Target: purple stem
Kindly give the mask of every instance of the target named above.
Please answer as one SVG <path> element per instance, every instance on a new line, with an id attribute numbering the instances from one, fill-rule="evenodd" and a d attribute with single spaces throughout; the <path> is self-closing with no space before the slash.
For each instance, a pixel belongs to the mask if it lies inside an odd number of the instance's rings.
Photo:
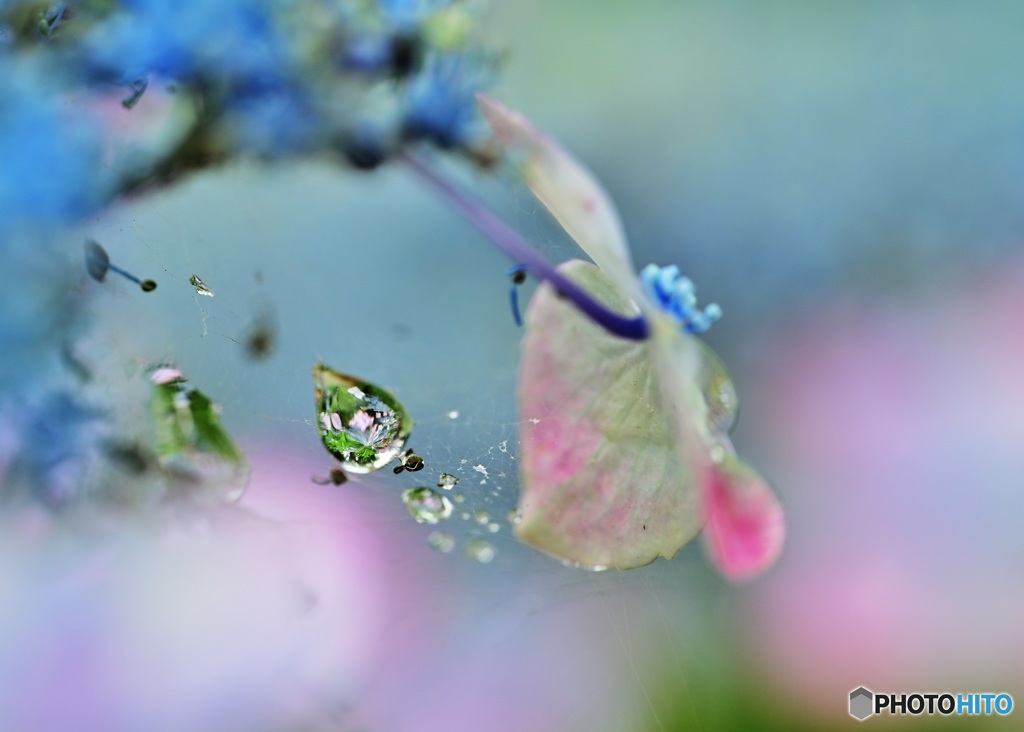
<path id="1" fill-rule="evenodd" d="M 577 308 L 612 334 L 631 340 L 645 340 L 649 334 L 647 322 L 642 316 L 626 317 L 608 309 L 575 283 L 556 270 L 528 241 L 479 201 L 462 191 L 432 168 L 408 153 L 401 155 L 407 166 L 435 189 L 460 213 L 485 236 L 515 262 L 523 265 L 536 278 L 550 282 L 561 295 L 570 299 Z"/>

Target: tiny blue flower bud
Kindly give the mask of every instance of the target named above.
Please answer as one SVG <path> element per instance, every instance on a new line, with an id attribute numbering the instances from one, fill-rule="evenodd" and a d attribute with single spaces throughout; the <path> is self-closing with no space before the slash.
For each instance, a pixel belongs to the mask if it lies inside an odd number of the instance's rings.
<path id="1" fill-rule="evenodd" d="M 722 309 L 716 304 L 710 304 L 703 309 L 698 308 L 695 287 L 690 279 L 682 276 L 677 266 L 673 265 L 662 267 L 650 263 L 639 274 L 645 291 L 654 304 L 678 321 L 682 329 L 689 333 L 700 334 L 705 332 L 722 317 Z"/>

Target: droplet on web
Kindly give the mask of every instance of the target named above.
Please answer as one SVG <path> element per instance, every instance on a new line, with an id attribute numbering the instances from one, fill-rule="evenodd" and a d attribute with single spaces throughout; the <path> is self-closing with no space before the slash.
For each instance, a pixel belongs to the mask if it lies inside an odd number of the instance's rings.
<path id="1" fill-rule="evenodd" d="M 474 521 L 480 525 L 484 525 L 488 524 L 490 520 L 490 516 L 485 510 L 479 509 L 474 512 L 473 517 Z"/>
<path id="2" fill-rule="evenodd" d="M 154 389 L 150 405 L 154 442 L 153 449 L 159 466 L 172 481 L 175 494 L 233 502 L 240 498 L 249 481 L 250 469 L 244 454 L 236 445 L 220 423 L 220 407 L 203 393 L 189 384 L 181 371 L 174 367 L 165 365 L 153 368 L 149 375 Z"/>
<path id="3" fill-rule="evenodd" d="M 450 490 L 459 482 L 459 478 L 449 473 L 441 473 L 437 482 L 437 486 L 446 490 Z"/>
<path id="4" fill-rule="evenodd" d="M 456 410 L 450 410 L 447 415 L 449 419 L 453 420 L 458 419 L 460 413 Z"/>
<path id="5" fill-rule="evenodd" d="M 411 432 L 413 423 L 404 406 L 389 392 L 373 384 L 333 370 L 318 363 L 313 370 L 317 411 L 317 428 L 326 449 L 340 461 L 344 470 L 350 473 L 369 473 L 386 465 L 400 454 Z"/>
<path id="6" fill-rule="evenodd" d="M 474 537 L 467 542 L 463 550 L 467 556 L 482 564 L 488 564 L 495 558 L 496 552 L 495 548 L 489 541 L 479 538 Z"/>
<path id="7" fill-rule="evenodd" d="M 402 499 L 411 516 L 419 523 L 435 524 L 449 517 L 453 509 L 452 503 L 443 495 L 434 489 L 426 487 L 416 487 L 403 492 Z"/>
<path id="8" fill-rule="evenodd" d="M 442 553 L 449 553 L 454 550 L 456 543 L 455 537 L 450 533 L 438 531 L 433 531 L 428 537 L 428 544 L 434 549 Z"/>
<path id="9" fill-rule="evenodd" d="M 202 279 L 197 275 L 193 273 L 189 278 L 189 282 L 195 290 L 197 294 L 208 297 L 214 297 L 215 295 L 214 291 L 204 283 Z"/>

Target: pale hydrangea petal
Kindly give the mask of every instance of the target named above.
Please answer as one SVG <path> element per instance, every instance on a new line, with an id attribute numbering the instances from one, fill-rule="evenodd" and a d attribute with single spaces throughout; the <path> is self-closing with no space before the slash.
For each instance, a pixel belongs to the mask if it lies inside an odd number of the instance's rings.
<path id="1" fill-rule="evenodd" d="M 544 285 L 539 288 L 528 309 L 520 381 L 522 488 L 520 499 L 521 520 L 515 530 L 521 540 L 564 561 L 590 567 L 610 566 L 625 569 L 645 565 L 660 556 L 670 557 L 697 534 L 703 523 L 692 470 L 663 404 L 662 388 L 651 366 L 650 343 L 629 341 L 611 336 Z M 635 309 L 601 270 L 576 260 L 559 268 L 608 306 L 625 314 Z"/>
<path id="2" fill-rule="evenodd" d="M 624 291 L 635 297 L 638 291 L 638 283 L 625 235 L 616 208 L 604 188 L 587 168 L 554 140 L 536 128 L 526 117 L 483 95 L 476 95 L 483 113 L 499 141 L 509 149 L 522 155 L 521 168 L 525 183 L 582 249 Z"/>
<path id="3" fill-rule="evenodd" d="M 731 580 L 748 579 L 770 568 L 778 558 L 784 542 L 785 532 L 782 509 L 767 482 L 735 456 L 727 431 L 734 419 L 713 400 L 710 405 L 700 388 L 709 386 L 706 372 L 717 374 L 724 369 L 717 357 L 695 337 L 680 333 L 667 318 L 656 315 L 652 319 L 651 350 L 656 368 L 660 375 L 666 404 L 674 417 L 680 448 L 699 475 L 700 496 L 705 530 L 705 541 L 713 563 L 722 575 Z"/>

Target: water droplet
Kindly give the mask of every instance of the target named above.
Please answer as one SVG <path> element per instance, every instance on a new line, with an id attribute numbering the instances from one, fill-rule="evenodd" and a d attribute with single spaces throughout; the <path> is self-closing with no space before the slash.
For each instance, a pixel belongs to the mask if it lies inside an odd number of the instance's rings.
<path id="1" fill-rule="evenodd" d="M 716 464 L 720 464 L 724 461 L 726 454 L 725 448 L 720 444 L 716 444 L 710 448 L 709 453 L 712 462 Z"/>
<path id="2" fill-rule="evenodd" d="M 399 455 L 409 436 L 413 423 L 404 406 L 389 392 L 368 382 L 335 371 L 318 363 L 313 370 L 317 411 L 317 426 L 325 448 L 340 461 L 346 473 L 368 473 L 383 467 Z"/>
<path id="3" fill-rule="evenodd" d="M 437 482 L 437 486 L 449 490 L 455 486 L 459 482 L 459 478 L 448 473 L 441 473 Z"/>
<path id="4" fill-rule="evenodd" d="M 451 533 L 436 531 L 432 531 L 428 537 L 428 544 L 436 550 L 442 553 L 450 553 L 455 548 L 456 542 L 455 538 Z"/>
<path id="5" fill-rule="evenodd" d="M 452 503 L 443 495 L 434 489 L 426 487 L 416 487 L 403 492 L 402 499 L 412 517 L 419 523 L 435 524 L 442 520 L 446 519 L 451 515 L 453 508 Z"/>
<path id="6" fill-rule="evenodd" d="M 509 522 L 514 525 L 520 524 L 522 520 L 522 512 L 518 509 L 509 511 L 507 518 Z"/>
<path id="7" fill-rule="evenodd" d="M 460 514 L 460 518 L 463 520 L 468 520 L 472 517 L 469 513 L 464 511 Z"/>
<path id="8" fill-rule="evenodd" d="M 195 274 L 192 274 L 189 279 L 189 283 L 193 286 L 197 294 L 208 297 L 214 297 L 215 295 L 214 291 L 205 284 L 202 279 Z"/>
<path id="9" fill-rule="evenodd" d="M 701 362 L 698 376 L 704 401 L 708 411 L 708 427 L 713 433 L 726 434 L 731 431 L 736 422 L 739 404 L 738 395 L 734 384 L 724 365 L 715 353 L 701 342 Z"/>
<path id="10" fill-rule="evenodd" d="M 472 538 L 465 544 L 464 551 L 467 556 L 482 564 L 488 564 L 495 558 L 496 552 L 494 547 L 489 541 L 479 538 Z"/>
<path id="11" fill-rule="evenodd" d="M 570 568 L 593 572 L 601 572 L 605 571 L 610 567 L 603 565 L 587 565 L 566 560 L 560 560 L 563 566 Z"/>
<path id="12" fill-rule="evenodd" d="M 464 495 L 460 493 L 455 493 L 452 497 L 455 503 L 459 504 L 463 503 L 465 499 Z"/>
<path id="13" fill-rule="evenodd" d="M 160 366 L 149 374 L 154 390 L 150 407 L 154 433 L 154 450 L 159 466 L 173 482 L 174 491 L 196 497 L 210 497 L 229 502 L 239 499 L 249 482 L 250 468 L 244 455 L 220 424 L 220 407 L 199 390 L 191 386 L 179 370 L 170 366 Z"/>
<path id="14" fill-rule="evenodd" d="M 500 452 L 505 453 L 509 452 L 508 451 L 507 447 L 508 441 L 509 440 L 504 440 L 498 444 L 498 449 L 499 447 Z"/>
<path id="15" fill-rule="evenodd" d="M 488 524 L 487 528 L 490 533 L 496 533 L 500 530 L 500 526 L 497 522 L 493 522 Z"/>
<path id="16" fill-rule="evenodd" d="M 458 419 L 460 413 L 456 410 L 450 410 L 447 415 L 449 419 L 453 420 Z"/>
<path id="17" fill-rule="evenodd" d="M 489 514 L 481 509 L 474 512 L 473 517 L 475 522 L 481 525 L 486 525 L 490 520 Z"/>
<path id="18" fill-rule="evenodd" d="M 479 473 L 485 477 L 489 477 L 489 475 L 486 467 L 481 464 L 473 465 L 473 470 Z"/>

